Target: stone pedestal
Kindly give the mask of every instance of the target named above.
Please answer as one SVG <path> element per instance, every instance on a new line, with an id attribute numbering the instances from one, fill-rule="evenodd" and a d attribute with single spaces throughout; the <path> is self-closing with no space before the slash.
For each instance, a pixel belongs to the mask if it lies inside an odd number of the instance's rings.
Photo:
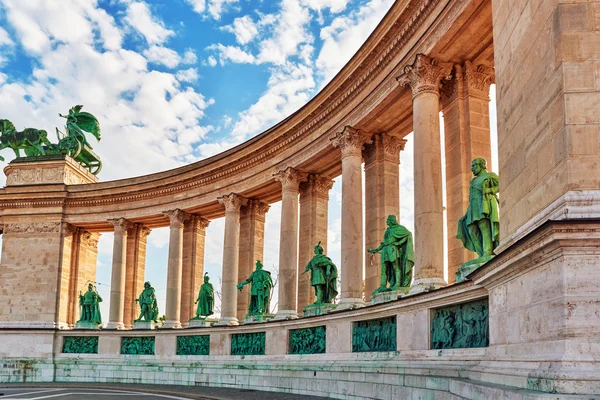
<path id="1" fill-rule="evenodd" d="M 205 317 L 197 318 L 193 318 L 189 320 L 187 327 L 192 328 L 199 328 L 210 327 L 214 324 L 218 323 L 219 320 L 217 318 Z"/>
<path id="2" fill-rule="evenodd" d="M 378 304 L 391 301 L 394 301 L 403 296 L 407 295 L 410 289 L 408 287 L 403 289 L 391 290 L 372 294 L 371 300 L 371 304 Z"/>
<path id="3" fill-rule="evenodd" d="M 102 328 L 102 324 L 97 324 L 92 322 L 82 321 L 77 321 L 75 327 L 75 329 L 86 329 L 97 330 Z"/>
<path id="4" fill-rule="evenodd" d="M 484 256 L 467 262 L 461 265 L 455 273 L 456 283 L 459 283 L 465 281 L 467 276 L 485 264 L 493 258 L 493 256 Z"/>
<path id="5" fill-rule="evenodd" d="M 275 318 L 275 314 L 248 314 L 244 319 L 245 324 L 266 322 Z"/>
<path id="6" fill-rule="evenodd" d="M 134 321 L 133 325 L 133 329 L 136 330 L 150 330 L 158 328 L 158 324 L 152 321 Z"/>
<path id="7" fill-rule="evenodd" d="M 303 316 L 308 317 L 322 315 L 333 311 L 337 308 L 337 304 L 325 303 L 320 304 L 311 304 L 304 307 Z"/>
<path id="8" fill-rule="evenodd" d="M 26 157 L 20 157 L 14 160 L 3 169 L 7 177 L 6 186 L 29 185 L 52 184 L 65 184 L 70 185 L 92 183 L 98 182 L 98 178 L 68 156 L 58 155 L 54 156 Z"/>

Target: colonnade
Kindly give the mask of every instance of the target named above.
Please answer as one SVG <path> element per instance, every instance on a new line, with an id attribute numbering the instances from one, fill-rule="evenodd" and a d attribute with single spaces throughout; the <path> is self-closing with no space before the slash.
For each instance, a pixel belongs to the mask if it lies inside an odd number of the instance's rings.
<path id="1" fill-rule="evenodd" d="M 493 70 L 470 63 L 452 65 L 418 54 L 413 64 L 406 66 L 397 81 L 412 90 L 414 145 L 414 163 L 415 273 L 411 294 L 444 287 L 444 229 L 442 181 L 442 147 L 439 118 L 440 109 L 444 113 L 445 133 L 449 279 L 452 284 L 456 268 L 472 257 L 454 237 L 455 225 L 467 206 L 471 159 L 478 157 L 490 158 L 489 88 L 494 79 Z M 362 307 L 380 281 L 379 257 L 372 266 L 364 247 L 377 247 L 386 229 L 385 220 L 388 214 L 399 215 L 399 154 L 404 148 L 405 140 L 383 132 L 366 132 L 351 126 L 346 126 L 330 137 L 332 146 L 339 149 L 342 169 L 341 240 L 341 296 L 337 310 Z M 300 275 L 312 256 L 315 244 L 320 241 L 326 248 L 328 217 L 328 193 L 334 183 L 331 179 L 288 165 L 274 172 L 273 179 L 281 184 L 281 225 L 279 265 L 278 310 L 274 319 L 295 319 L 314 298 L 308 275 Z M 237 290 L 237 284 L 249 276 L 256 260 L 263 258 L 265 215 L 270 206 L 259 199 L 247 198 L 235 192 L 217 198 L 224 208 L 225 216 L 220 325 L 237 325 L 246 313 L 250 289 Z M 194 314 L 193 302 L 202 282 L 205 234 L 209 220 L 174 208 L 163 213 L 169 219 L 170 233 L 165 318 L 165 328 L 182 328 Z M 108 329 L 129 329 L 136 314 L 135 296 L 142 291 L 146 241 L 150 229 L 122 218 L 109 220 L 115 228 Z M 366 230 L 363 229 L 363 208 L 365 212 Z M 365 181 L 361 169 L 364 161 Z"/>

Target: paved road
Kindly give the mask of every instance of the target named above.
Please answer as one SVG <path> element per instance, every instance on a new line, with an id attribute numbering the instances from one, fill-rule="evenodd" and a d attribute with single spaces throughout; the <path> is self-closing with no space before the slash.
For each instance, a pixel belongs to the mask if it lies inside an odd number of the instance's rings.
<path id="1" fill-rule="evenodd" d="M 253 400 L 316 400 L 325 398 L 311 396 L 238 389 L 182 386 L 160 385 L 126 385 L 112 384 L 108 385 L 88 384 L 44 384 L 43 387 L 5 384 L 0 384 L 0 400 L 40 400 L 45 399 L 68 400 L 159 400 L 165 399 L 184 400 L 230 400 L 234 399 Z"/>

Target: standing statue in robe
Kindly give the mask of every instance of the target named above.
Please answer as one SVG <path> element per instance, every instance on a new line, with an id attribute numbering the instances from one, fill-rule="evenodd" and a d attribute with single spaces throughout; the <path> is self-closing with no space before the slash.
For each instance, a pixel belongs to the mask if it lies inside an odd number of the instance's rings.
<path id="1" fill-rule="evenodd" d="M 381 276 L 380 287 L 373 291 L 373 294 L 393 290 L 409 291 L 412 279 L 412 272 L 414 264 L 414 254 L 412 233 L 403 226 L 398 223 L 395 215 L 388 215 L 386 222 L 388 226 L 385 232 L 383 242 L 375 249 L 367 249 L 367 251 L 373 254 L 381 251 Z"/>
<path id="2" fill-rule="evenodd" d="M 475 269 L 462 267 L 472 266 L 476 268 L 494 257 L 493 251 L 499 245 L 499 204 L 497 196 L 499 189 L 499 179 L 497 174 L 487 171 L 486 159 L 481 158 L 473 159 L 471 170 L 475 177 L 470 181 L 469 192 L 469 203 L 466 213 L 458 222 L 458 231 L 456 237 L 461 240 L 465 248 L 478 254 L 478 258 L 463 264 L 457 273 L 457 282 L 463 281 L 466 275 Z"/>
<path id="3" fill-rule="evenodd" d="M 140 295 L 136 302 L 138 302 L 141 308 L 140 317 L 135 321 L 142 321 L 142 317 L 146 321 L 150 321 L 157 322 L 158 318 L 158 310 L 157 301 L 154 288 L 151 286 L 150 282 L 145 282 L 144 289 Z"/>
<path id="4" fill-rule="evenodd" d="M 337 277 L 338 275 L 337 268 L 331 259 L 323 254 L 324 248 L 319 243 L 314 247 L 315 256 L 310 260 L 305 269 L 304 273 L 311 271 L 311 286 L 315 287 L 316 300 L 314 304 L 332 303 L 332 300 L 338 295 L 337 286 Z"/>
<path id="5" fill-rule="evenodd" d="M 82 295 L 80 291 L 79 302 L 81 310 L 80 318 L 78 322 L 90 322 L 98 325 L 102 324 L 102 320 L 100 311 L 99 304 L 102 300 L 96 289 L 92 283 L 88 284 L 88 289 L 86 293 Z"/>
<path id="6" fill-rule="evenodd" d="M 237 285 L 238 290 L 242 289 L 244 285 L 250 283 L 251 285 L 250 301 L 248 315 L 263 315 L 269 313 L 270 309 L 270 305 L 271 291 L 273 287 L 273 283 L 270 272 L 263 269 L 263 265 L 259 259 L 256 263 L 256 269 L 252 273 L 248 279 Z"/>
<path id="7" fill-rule="evenodd" d="M 209 277 L 206 272 L 204 275 L 204 282 L 200 289 L 198 297 L 195 304 L 198 304 L 196 315 L 196 319 L 198 319 L 202 316 L 207 317 L 214 314 L 214 289 L 213 285 L 209 281 Z"/>

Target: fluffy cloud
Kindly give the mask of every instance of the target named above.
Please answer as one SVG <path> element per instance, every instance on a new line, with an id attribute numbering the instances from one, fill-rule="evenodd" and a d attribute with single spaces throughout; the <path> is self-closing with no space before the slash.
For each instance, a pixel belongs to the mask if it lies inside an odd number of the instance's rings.
<path id="1" fill-rule="evenodd" d="M 254 39 L 258 34 L 258 28 L 256 23 L 252 20 L 250 16 L 247 15 L 242 17 L 235 19 L 232 25 L 228 25 L 221 28 L 226 31 L 230 32 L 234 34 L 238 43 L 244 45 L 248 43 Z M 1 34 L 0 36 L 0 44 L 1 42 Z"/>
<path id="2" fill-rule="evenodd" d="M 161 46 L 151 46 L 150 48 L 145 50 L 143 54 L 149 61 L 159 65 L 163 65 L 169 68 L 174 68 L 178 66 L 182 59 L 177 52 L 171 49 Z"/>
<path id="3" fill-rule="evenodd" d="M 219 43 L 211 46 L 207 47 L 207 50 L 216 50 L 219 54 L 219 59 L 222 66 L 229 61 L 236 63 L 246 63 L 251 64 L 256 63 L 256 58 L 251 54 L 243 50 L 239 47 L 233 46 L 226 46 Z"/>
<path id="4" fill-rule="evenodd" d="M 0 46 L 13 46 L 14 44 L 7 31 L 1 27 L 0 28 Z"/>
<path id="5" fill-rule="evenodd" d="M 153 16 L 147 4 L 142 2 L 133 2 L 128 5 L 126 13 L 125 21 L 145 38 L 148 44 L 153 45 L 164 43 L 170 36 L 174 35 L 173 31 L 166 28 L 162 22 Z"/>
<path id="6" fill-rule="evenodd" d="M 239 2 L 239 0 L 208 0 L 208 2 L 204 0 L 186 0 L 187 3 L 191 5 L 194 11 L 199 14 L 204 15 L 206 11 L 210 17 L 216 20 L 220 19 L 222 14 L 234 5 L 234 4 Z"/>
<path id="7" fill-rule="evenodd" d="M 188 68 L 190 69 L 182 70 L 178 71 L 175 76 L 181 82 L 195 82 L 199 77 L 197 70 L 194 68 Z"/>

